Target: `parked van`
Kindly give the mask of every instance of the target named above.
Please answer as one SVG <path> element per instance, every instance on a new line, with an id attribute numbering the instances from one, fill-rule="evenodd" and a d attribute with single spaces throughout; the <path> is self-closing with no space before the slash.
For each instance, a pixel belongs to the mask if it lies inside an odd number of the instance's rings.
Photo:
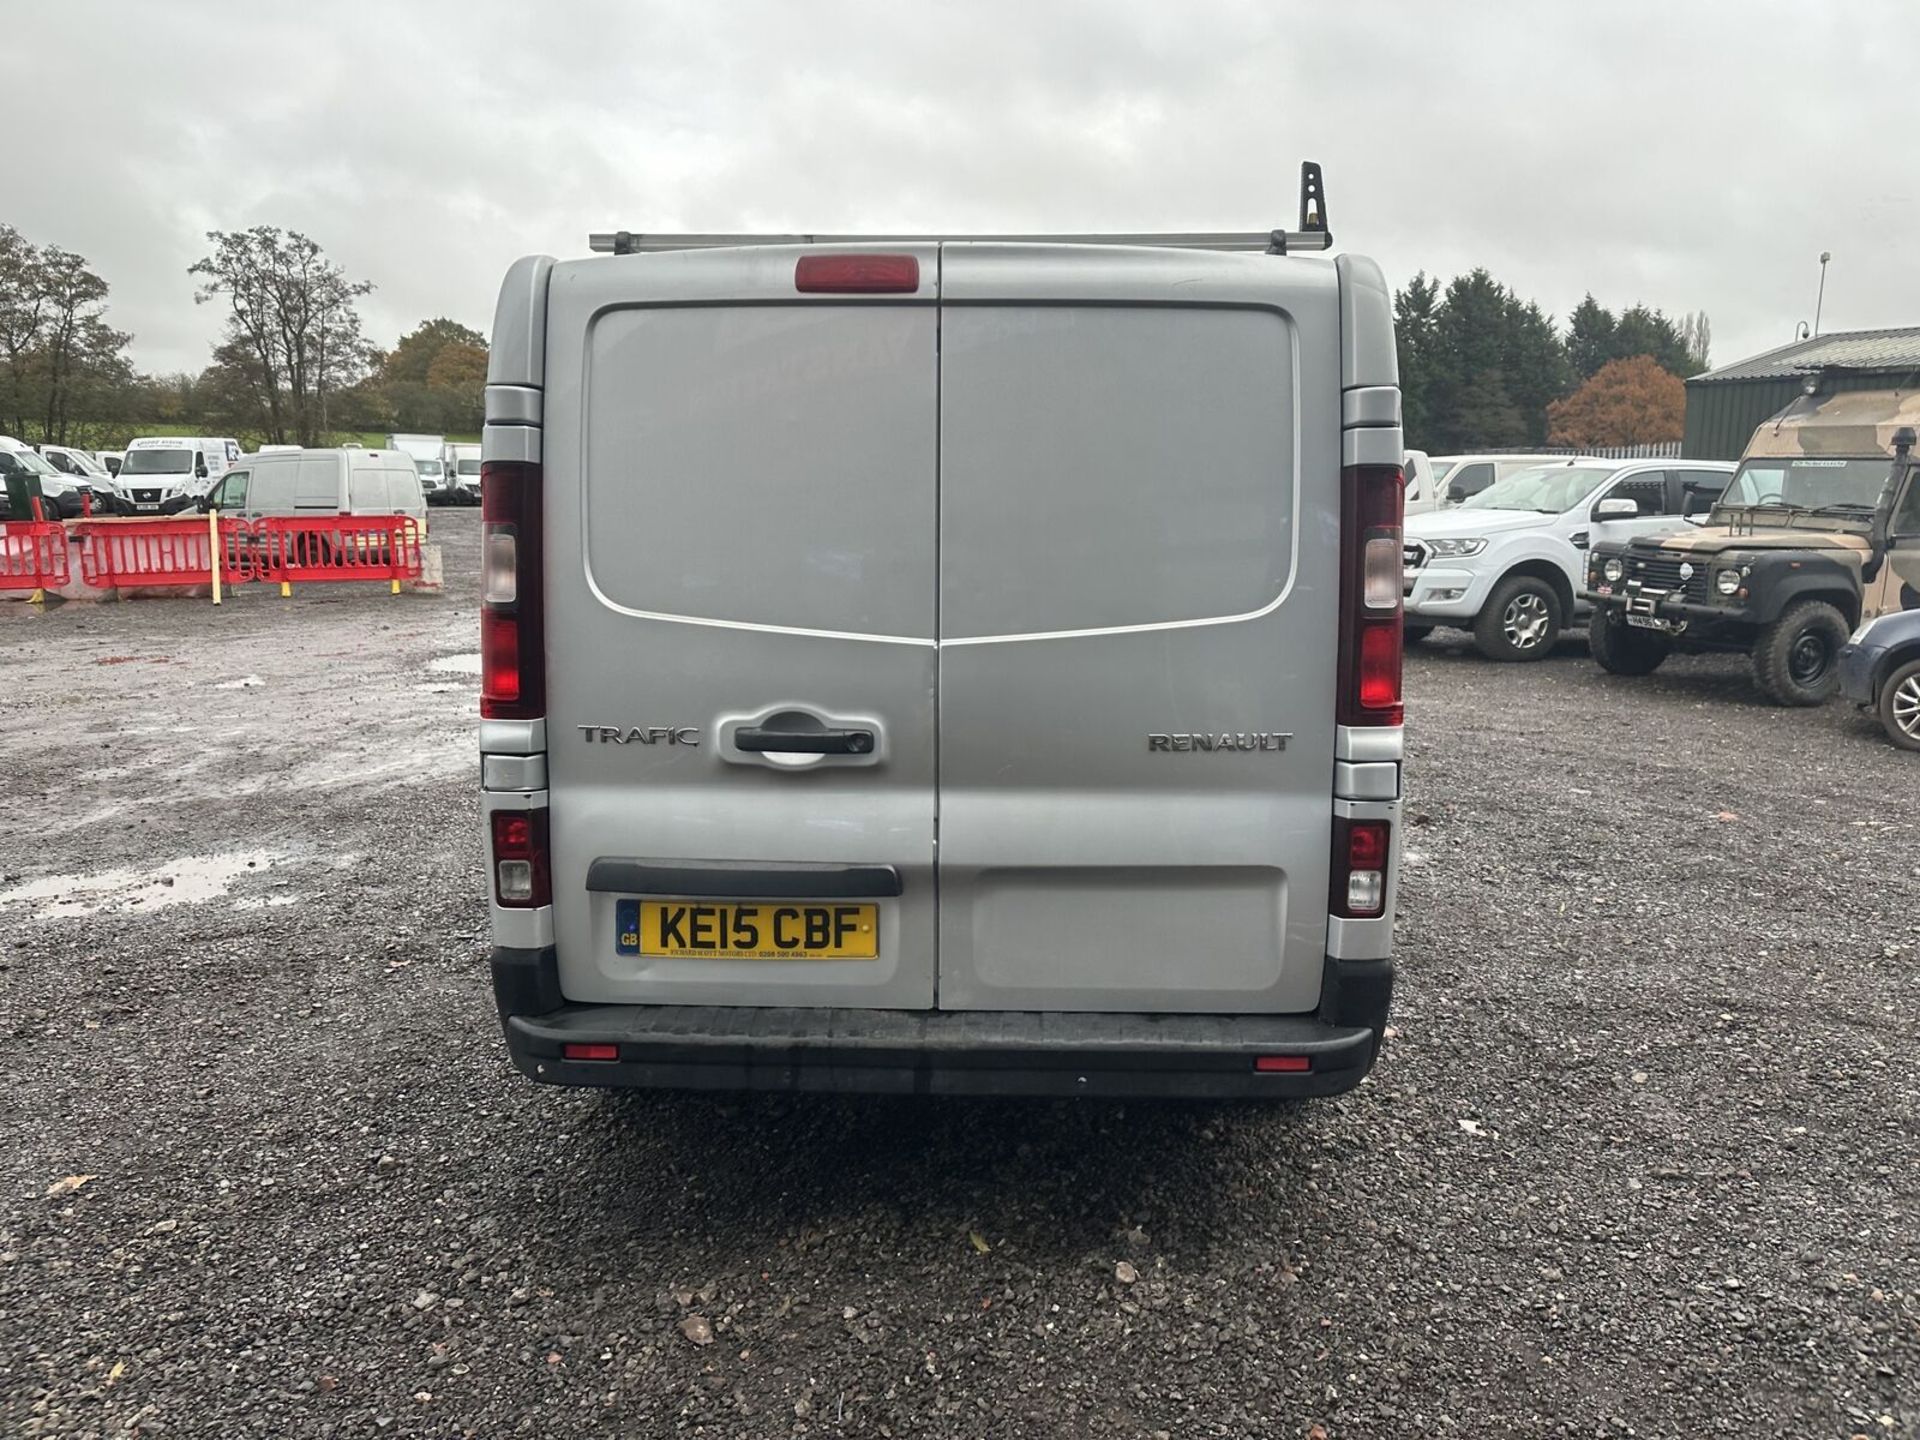
<path id="1" fill-rule="evenodd" d="M 1442 498 L 1431 460 L 1424 451 L 1409 449 L 1403 459 L 1404 487 L 1404 514 L 1409 517 L 1438 509 L 1442 503 Z"/>
<path id="2" fill-rule="evenodd" d="M 58 445 L 41 445 L 38 452 L 50 465 L 72 481 L 80 490 L 89 494 L 92 513 L 104 515 L 124 515 L 134 513 L 131 503 L 122 495 L 111 474 L 90 451 Z"/>
<path id="3" fill-rule="evenodd" d="M 34 477 L 40 486 L 43 517 L 50 520 L 76 518 L 84 513 L 83 485 L 76 477 L 62 473 L 31 447 L 12 437 L 0 435 L 0 502 L 5 502 L 7 477 Z M 6 519 L 25 521 L 33 518 L 29 510 L 15 515 L 9 506 L 5 513 Z"/>
<path id="4" fill-rule="evenodd" d="M 230 443 L 234 459 L 239 456 L 238 443 L 219 438 L 167 436 L 135 438 L 128 445 L 117 480 L 138 513 L 173 513 L 187 508 L 227 471 Z"/>
<path id="5" fill-rule="evenodd" d="M 124 451 L 112 450 L 103 450 L 93 452 L 96 459 L 106 470 L 110 476 L 117 477 L 124 457 Z"/>
<path id="6" fill-rule="evenodd" d="M 1436 484 L 1442 489 L 1441 501 L 1443 505 L 1458 504 L 1488 488 L 1495 481 L 1517 471 L 1551 463 L 1562 463 L 1580 457 L 1534 453 L 1513 453 L 1509 454 L 1474 454 L 1431 457 L 1430 463 Z"/>
<path id="7" fill-rule="evenodd" d="M 272 516 L 352 515 L 369 516 L 402 515 L 424 520 L 426 503 L 412 458 L 397 451 L 339 448 L 256 454 L 228 473 L 199 503 L 200 510 L 217 508 L 221 513 L 250 518 Z"/>
<path id="8" fill-rule="evenodd" d="M 445 451 L 445 485 L 450 503 L 478 504 L 480 496 L 480 481 L 482 458 L 482 446 L 469 444 L 448 444 Z"/>
<path id="9" fill-rule="evenodd" d="M 435 434 L 406 434 L 396 433 L 387 435 L 387 448 L 408 454 L 414 462 L 428 500 L 433 503 L 443 503 L 444 497 L 441 493 L 447 486 L 447 470 L 444 457 L 446 445 L 444 436 Z"/>
<path id="10" fill-rule="evenodd" d="M 535 1081 L 576 1085 L 959 1093 L 1282 1097 L 1347 1091 L 1373 1065 L 1387 1014 L 1399 842 L 1402 438 L 1390 288 L 1370 259 L 1297 254 L 1324 231 L 1302 231 L 1283 254 L 1230 253 L 1220 237 L 1131 237 L 1124 243 L 922 240 L 729 244 L 576 260 L 522 259 L 507 274 L 492 333 L 485 444 L 482 752 L 496 995 L 513 1063 Z"/>

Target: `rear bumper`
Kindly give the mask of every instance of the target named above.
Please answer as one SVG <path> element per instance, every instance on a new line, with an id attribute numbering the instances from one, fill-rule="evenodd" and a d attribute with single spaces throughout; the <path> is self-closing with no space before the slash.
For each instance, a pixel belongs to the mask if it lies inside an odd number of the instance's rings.
<path id="1" fill-rule="evenodd" d="M 1297 1098 L 1339 1094 L 1358 1085 L 1377 1057 L 1393 980 L 1392 961 L 1327 961 L 1320 1012 L 1306 1015 L 1177 1015 L 568 1004 L 560 998 L 553 950 L 494 950 L 493 981 L 510 1054 L 518 1070 L 541 1083 L 598 1087 L 978 1095 L 1231 1098 Z M 568 1060 L 562 1047 L 575 1044 L 612 1045 L 617 1059 Z M 1259 1057 L 1293 1057 L 1305 1070 L 1256 1071 Z"/>

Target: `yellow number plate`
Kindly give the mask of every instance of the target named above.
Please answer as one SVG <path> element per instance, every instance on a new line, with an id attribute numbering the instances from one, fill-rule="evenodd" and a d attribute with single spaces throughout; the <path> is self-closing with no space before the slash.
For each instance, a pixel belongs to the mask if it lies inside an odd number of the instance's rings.
<path id="1" fill-rule="evenodd" d="M 618 951 L 652 957 L 752 960 L 836 960 L 877 958 L 878 907 L 874 904 L 803 902 L 726 902 L 687 900 L 621 900 L 617 905 Z"/>

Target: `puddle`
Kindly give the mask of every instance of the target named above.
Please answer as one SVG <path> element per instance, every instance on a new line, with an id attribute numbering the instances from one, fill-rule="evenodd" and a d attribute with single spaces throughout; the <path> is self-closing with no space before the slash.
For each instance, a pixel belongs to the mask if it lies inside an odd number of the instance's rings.
<path id="1" fill-rule="evenodd" d="M 417 691 L 432 694 L 465 693 L 466 687 L 456 682 L 427 682 L 416 684 L 413 688 Z"/>
<path id="2" fill-rule="evenodd" d="M 430 671 L 438 673 L 446 673 L 478 676 L 482 673 L 480 653 L 474 652 L 440 657 L 429 662 L 426 667 Z"/>
<path id="3" fill-rule="evenodd" d="M 213 855 L 184 857 L 155 867 L 128 867 L 81 875 L 42 877 L 0 892 L 0 909 L 21 904 L 34 906 L 33 918 L 42 920 L 110 913 L 144 913 L 180 904 L 198 903 L 224 896 L 235 881 L 246 875 L 264 873 L 287 856 L 273 851 L 260 850 Z"/>
<path id="4" fill-rule="evenodd" d="M 211 688 L 218 690 L 236 690 L 261 687 L 266 683 L 263 678 L 257 675 L 249 675 L 238 679 L 216 683 Z"/>

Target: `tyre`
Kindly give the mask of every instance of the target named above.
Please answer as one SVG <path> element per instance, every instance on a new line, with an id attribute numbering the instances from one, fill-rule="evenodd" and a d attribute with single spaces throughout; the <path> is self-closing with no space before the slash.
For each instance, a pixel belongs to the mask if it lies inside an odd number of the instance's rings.
<path id="1" fill-rule="evenodd" d="M 1805 600 L 1790 606 L 1777 621 L 1762 631 L 1751 652 L 1754 680 L 1761 693 L 1778 705 L 1815 706 L 1826 702 L 1837 691 L 1839 680 L 1838 655 L 1848 638 L 1847 620 L 1836 607 L 1822 600 Z"/>
<path id="2" fill-rule="evenodd" d="M 307 568 L 326 568 L 333 566 L 333 547 L 325 537 L 307 534 L 293 536 L 292 559 L 295 565 Z"/>
<path id="3" fill-rule="evenodd" d="M 1557 592 L 1549 582 L 1531 575 L 1515 575 L 1497 584 L 1473 624 L 1474 645 L 1485 658 L 1502 662 L 1537 661 L 1550 655 L 1564 622 L 1564 608 Z"/>
<path id="4" fill-rule="evenodd" d="M 1403 636 L 1405 645 L 1414 645 L 1422 642 L 1431 634 L 1435 626 L 1427 624 L 1403 623 Z"/>
<path id="5" fill-rule="evenodd" d="M 1664 633 L 1636 628 L 1627 624 L 1622 614 L 1609 607 L 1596 606 L 1590 622 L 1589 647 L 1592 657 L 1605 670 L 1615 675 L 1640 676 L 1652 673 L 1672 652 L 1672 639 Z"/>
<path id="6" fill-rule="evenodd" d="M 1895 745 L 1907 750 L 1920 751 L 1920 660 L 1913 660 L 1896 669 L 1882 685 L 1877 711 L 1886 733 Z"/>

